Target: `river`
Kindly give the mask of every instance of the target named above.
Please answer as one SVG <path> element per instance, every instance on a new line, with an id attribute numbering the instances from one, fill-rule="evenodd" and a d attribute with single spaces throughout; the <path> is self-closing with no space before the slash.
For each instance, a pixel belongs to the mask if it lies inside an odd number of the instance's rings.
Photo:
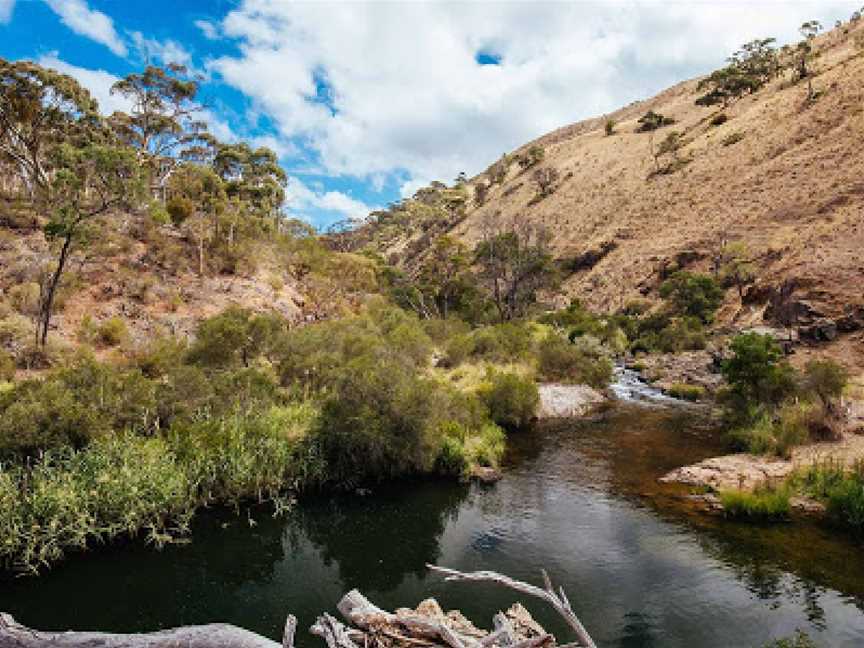
<path id="1" fill-rule="evenodd" d="M 446 584 L 425 569 L 427 561 L 464 570 L 489 569 L 537 583 L 541 567 L 566 589 L 580 618 L 602 648 L 751 648 L 801 627 L 823 647 L 850 648 L 864 646 L 864 554 L 859 543 L 817 525 L 760 526 L 734 523 L 689 512 L 675 488 L 657 484 L 656 477 L 669 469 L 722 451 L 716 432 L 699 408 L 666 402 L 652 394 L 625 392 L 619 379 L 618 392 L 626 399 L 588 420 L 543 424 L 532 432 L 512 435 L 503 479 L 490 487 L 431 481 L 404 482 L 374 489 L 371 494 L 305 498 L 286 516 L 273 519 L 266 508 L 201 514 L 190 542 L 158 551 L 134 541 L 75 556 L 38 578 L 0 579 L 0 607 L 27 625 L 47 629 L 94 629 L 131 632 L 192 623 L 227 621 L 278 639 L 288 611 L 300 617 L 299 645 L 319 645 L 305 630 L 320 611 L 331 610 L 344 592 L 356 586 L 382 608 L 414 605 L 429 595 L 486 626 L 496 610 L 514 601 L 516 594 L 485 584 Z M 562 642 L 570 639 L 565 627 L 539 603 L 523 601 Z"/>

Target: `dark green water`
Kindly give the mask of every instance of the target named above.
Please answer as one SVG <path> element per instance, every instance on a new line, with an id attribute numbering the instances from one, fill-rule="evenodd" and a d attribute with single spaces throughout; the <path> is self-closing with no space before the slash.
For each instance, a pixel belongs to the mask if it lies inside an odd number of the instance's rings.
<path id="1" fill-rule="evenodd" d="M 657 485 L 654 478 L 669 468 L 713 454 L 720 448 L 709 429 L 694 424 L 693 411 L 621 406 L 590 422 L 560 424 L 515 437 L 503 480 L 490 487 L 425 482 L 404 483 L 377 490 L 371 495 L 306 500 L 285 518 L 272 519 L 265 510 L 201 515 L 191 543 L 158 551 L 133 542 L 76 556 L 43 577 L 0 581 L 0 608 L 34 627 L 142 631 L 183 624 L 226 621 L 278 638 L 288 611 L 300 617 L 300 645 L 319 645 L 304 630 L 321 611 L 332 610 L 343 593 L 355 586 L 384 608 L 414 605 L 427 596 L 436 596 L 446 608 L 458 608 L 481 625 L 516 596 L 493 586 L 444 584 L 423 567 L 429 561 L 465 570 L 491 569 L 537 583 L 542 566 L 567 590 L 579 616 L 601 647 L 748 648 L 801 627 L 825 647 L 864 647 L 864 557 L 861 545 L 814 525 L 761 527 L 733 524 L 686 513 L 673 492 Z M 525 600 L 538 618 L 563 641 L 570 639 L 564 627 L 541 606 Z"/>

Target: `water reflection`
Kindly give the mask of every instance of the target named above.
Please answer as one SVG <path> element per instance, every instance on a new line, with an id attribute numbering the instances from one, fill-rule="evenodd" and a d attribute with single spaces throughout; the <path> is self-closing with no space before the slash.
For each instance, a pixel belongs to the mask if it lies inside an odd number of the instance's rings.
<path id="1" fill-rule="evenodd" d="M 656 483 L 656 477 L 672 467 L 703 458 L 722 447 L 706 421 L 670 410 L 618 407 L 589 422 L 546 425 L 532 433 L 514 436 L 505 478 L 492 488 L 428 482 L 403 483 L 380 489 L 368 497 L 307 498 L 287 518 L 273 519 L 262 509 L 246 515 L 210 514 L 198 519 L 193 543 L 156 552 L 140 543 L 80 557 L 39 579 L 0 582 L 0 606 L 34 626 L 136 631 L 181 624 L 226 621 L 278 638 L 289 609 L 305 629 L 319 612 L 332 609 L 344 591 L 357 586 L 383 607 L 414 605 L 430 594 L 485 626 L 494 612 L 514 602 L 514 594 L 490 585 L 446 585 L 426 572 L 424 565 L 432 561 L 462 569 L 493 569 L 536 583 L 542 566 L 569 592 L 579 614 L 600 645 L 633 648 L 718 648 L 759 646 L 772 637 L 791 634 L 798 626 L 810 631 L 822 645 L 843 648 L 864 645 L 864 559 L 858 545 L 814 525 L 758 527 L 691 515 L 676 505 L 676 491 Z M 571 636 L 552 612 L 535 603 L 525 601 L 537 618 L 564 642 Z M 301 646 L 319 645 L 303 631 L 297 636 Z"/>

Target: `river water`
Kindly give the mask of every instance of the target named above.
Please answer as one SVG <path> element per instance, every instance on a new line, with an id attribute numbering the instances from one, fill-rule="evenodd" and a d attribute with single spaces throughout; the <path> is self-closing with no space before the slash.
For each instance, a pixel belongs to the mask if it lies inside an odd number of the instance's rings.
<path id="1" fill-rule="evenodd" d="M 658 485 L 655 477 L 672 468 L 723 451 L 716 433 L 698 408 L 670 405 L 648 392 L 616 405 L 588 421 L 544 424 L 535 431 L 512 436 L 503 479 L 490 487 L 418 480 L 377 488 L 369 495 L 306 498 L 288 515 L 274 520 L 266 508 L 200 515 L 191 542 L 157 551 L 135 541 L 78 555 L 40 577 L 0 580 L 0 608 L 34 628 L 142 631 L 184 624 L 225 621 L 278 639 L 288 611 L 300 617 L 299 645 L 316 647 L 319 642 L 304 631 L 320 611 L 333 611 L 342 594 L 355 586 L 385 609 L 415 604 L 429 595 L 486 627 L 495 611 L 514 602 L 516 594 L 485 584 L 446 584 L 425 569 L 427 561 L 464 570 L 490 569 L 539 584 L 541 567 L 566 589 L 580 618 L 601 647 L 757 648 L 770 638 L 805 629 L 822 647 L 864 647 L 864 553 L 858 542 L 816 525 L 752 526 L 689 513 L 675 488 Z M 536 617 L 563 642 L 572 639 L 563 625 L 539 603 L 524 600 Z"/>

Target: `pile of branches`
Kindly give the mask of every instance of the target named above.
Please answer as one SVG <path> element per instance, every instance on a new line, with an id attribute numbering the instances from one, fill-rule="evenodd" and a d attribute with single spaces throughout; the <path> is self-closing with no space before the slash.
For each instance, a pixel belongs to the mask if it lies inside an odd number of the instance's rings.
<path id="1" fill-rule="evenodd" d="M 539 587 L 488 571 L 465 573 L 450 569 L 429 565 L 430 570 L 444 575 L 447 581 L 493 582 L 547 602 L 562 616 L 575 635 L 575 642 L 558 645 L 554 636 L 544 630 L 519 603 L 493 617 L 493 630 L 485 631 L 476 627 L 458 611 L 444 612 L 434 599 L 423 601 L 416 610 L 400 609 L 392 613 L 378 608 L 356 589 L 348 592 L 336 606 L 345 624 L 326 612 L 318 617 L 309 632 L 322 638 L 329 648 L 552 648 L 597 648 L 572 609 L 563 589 L 555 590 L 544 570 L 544 587 Z M 175 648 L 294 648 L 297 619 L 292 615 L 288 615 L 281 644 L 241 628 L 226 624 L 187 626 L 146 634 L 114 634 L 91 632 L 43 632 L 30 629 L 18 623 L 10 615 L 0 614 L 0 645 L 20 648 Z"/>

